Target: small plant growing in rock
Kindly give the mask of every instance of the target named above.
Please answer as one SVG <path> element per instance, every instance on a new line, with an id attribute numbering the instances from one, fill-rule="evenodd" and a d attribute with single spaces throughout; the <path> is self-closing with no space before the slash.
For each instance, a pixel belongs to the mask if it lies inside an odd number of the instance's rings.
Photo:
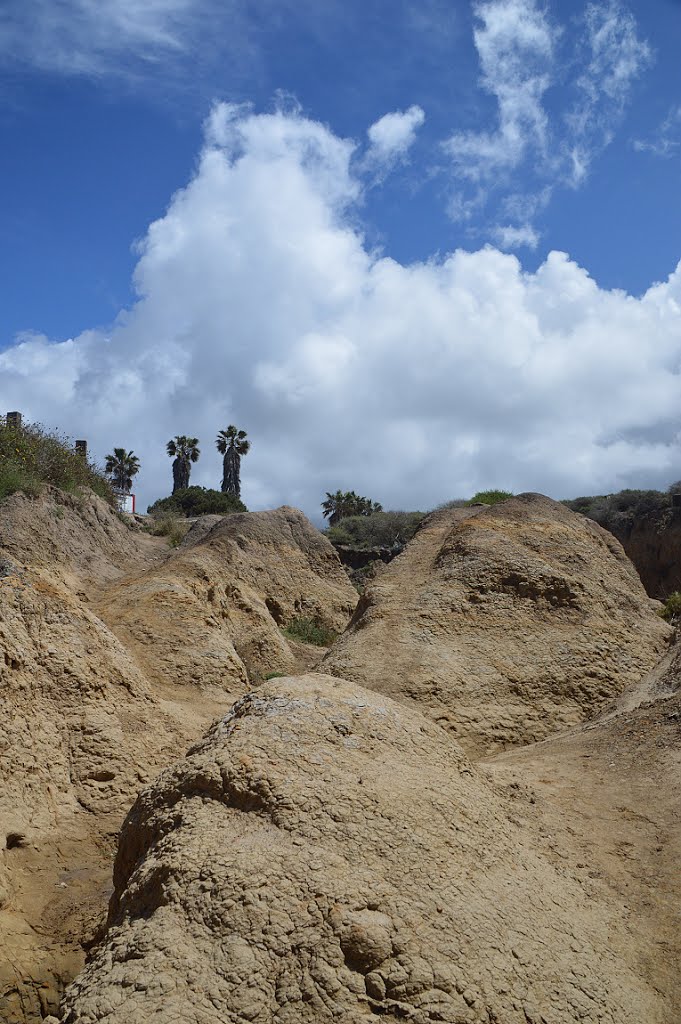
<path id="1" fill-rule="evenodd" d="M 165 513 L 153 519 L 151 525 L 149 532 L 155 536 L 167 537 L 169 545 L 177 548 L 189 529 L 189 524 L 171 513 Z"/>
<path id="2" fill-rule="evenodd" d="M 678 620 L 681 615 L 681 593 L 677 591 L 671 594 L 664 603 L 663 608 L 659 610 L 659 615 L 668 622 Z"/>
<path id="3" fill-rule="evenodd" d="M 508 492 L 501 490 L 492 489 L 477 492 L 466 504 L 470 505 L 479 503 L 493 505 L 504 501 L 514 496 L 512 492 Z"/>
<path id="4" fill-rule="evenodd" d="M 297 617 L 292 620 L 282 631 L 288 638 L 317 646 L 328 647 L 333 643 L 337 635 L 334 631 L 308 617 Z"/>

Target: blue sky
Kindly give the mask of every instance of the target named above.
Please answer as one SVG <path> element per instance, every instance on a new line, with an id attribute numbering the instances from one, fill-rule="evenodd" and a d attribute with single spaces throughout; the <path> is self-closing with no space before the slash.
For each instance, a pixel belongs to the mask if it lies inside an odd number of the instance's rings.
<path id="1" fill-rule="evenodd" d="M 681 476 L 679 450 L 681 247 L 681 2 L 583 3 L 494 0 L 385 3 L 182 0 L 6 0 L 0 15 L 2 178 L 0 197 L 0 405 L 89 438 L 97 456 L 122 443 L 143 455 L 140 494 L 151 499 L 168 490 L 162 442 L 175 432 L 197 433 L 205 445 L 194 479 L 209 484 L 218 473 L 212 435 L 233 419 L 248 430 L 254 447 L 244 467 L 244 493 L 254 507 L 287 501 L 313 511 L 326 490 L 350 486 L 390 505 L 426 506 L 486 485 L 566 494 L 631 485 L 663 485 Z"/>

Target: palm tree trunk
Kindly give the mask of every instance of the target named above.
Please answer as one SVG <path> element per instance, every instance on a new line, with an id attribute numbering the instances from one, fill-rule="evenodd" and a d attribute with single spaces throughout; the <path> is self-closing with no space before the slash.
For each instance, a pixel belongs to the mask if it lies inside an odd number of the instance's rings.
<path id="1" fill-rule="evenodd" d="M 173 477 L 173 495 L 176 491 L 189 487 L 190 467 L 189 460 L 178 457 L 174 460 L 172 465 Z"/>
<path id="2" fill-rule="evenodd" d="M 225 454 L 223 460 L 223 478 L 221 488 L 222 492 L 234 495 L 236 498 L 240 498 L 240 455 L 233 449 L 228 449 Z"/>

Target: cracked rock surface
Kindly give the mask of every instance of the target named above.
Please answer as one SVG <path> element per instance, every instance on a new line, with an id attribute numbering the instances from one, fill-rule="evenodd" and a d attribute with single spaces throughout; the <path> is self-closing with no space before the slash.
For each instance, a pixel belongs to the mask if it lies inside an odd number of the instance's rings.
<path id="1" fill-rule="evenodd" d="M 453 737 L 417 711 L 332 676 L 275 679 L 241 698 L 190 752 L 141 793 L 123 825 L 114 874 L 115 887 L 106 937 L 68 992 L 61 1013 L 62 1024 L 241 1024 L 288 1024 L 334 1020 L 359 1024 L 376 1015 L 392 1020 L 498 1024 L 640 1024 L 666 1021 L 663 998 L 639 976 L 637 939 L 593 883 L 545 856 L 545 840 L 484 769 L 471 764 Z"/>

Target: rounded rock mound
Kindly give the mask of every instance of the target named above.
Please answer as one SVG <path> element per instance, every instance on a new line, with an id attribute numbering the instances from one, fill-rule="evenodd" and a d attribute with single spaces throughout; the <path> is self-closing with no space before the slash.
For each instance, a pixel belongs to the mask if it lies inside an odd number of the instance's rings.
<path id="1" fill-rule="evenodd" d="M 576 1020 L 616 1024 L 664 1021 L 661 997 L 637 975 L 634 937 L 589 887 L 561 863 L 552 866 L 541 837 L 512 813 L 510 801 L 443 730 L 416 711 L 334 677 L 314 674 L 274 680 L 241 698 L 182 759 L 140 795 L 124 824 L 115 869 L 115 887 L 105 939 L 65 996 L 62 1024 L 223 1024 L 227 1021 L 286 1024 L 337 1020 L 359 1024 L 375 1015 L 414 1022 L 571 1024 Z"/>
<path id="2" fill-rule="evenodd" d="M 410 701 L 455 734 L 469 752 L 482 756 L 509 746 L 541 740 L 553 732 L 578 724 L 646 674 L 664 650 L 671 630 L 660 618 L 618 541 L 592 521 L 539 494 L 525 494 L 496 505 L 443 510 L 429 516 L 403 552 L 368 587 L 349 626 L 323 661 L 324 670 L 400 700 Z"/>

